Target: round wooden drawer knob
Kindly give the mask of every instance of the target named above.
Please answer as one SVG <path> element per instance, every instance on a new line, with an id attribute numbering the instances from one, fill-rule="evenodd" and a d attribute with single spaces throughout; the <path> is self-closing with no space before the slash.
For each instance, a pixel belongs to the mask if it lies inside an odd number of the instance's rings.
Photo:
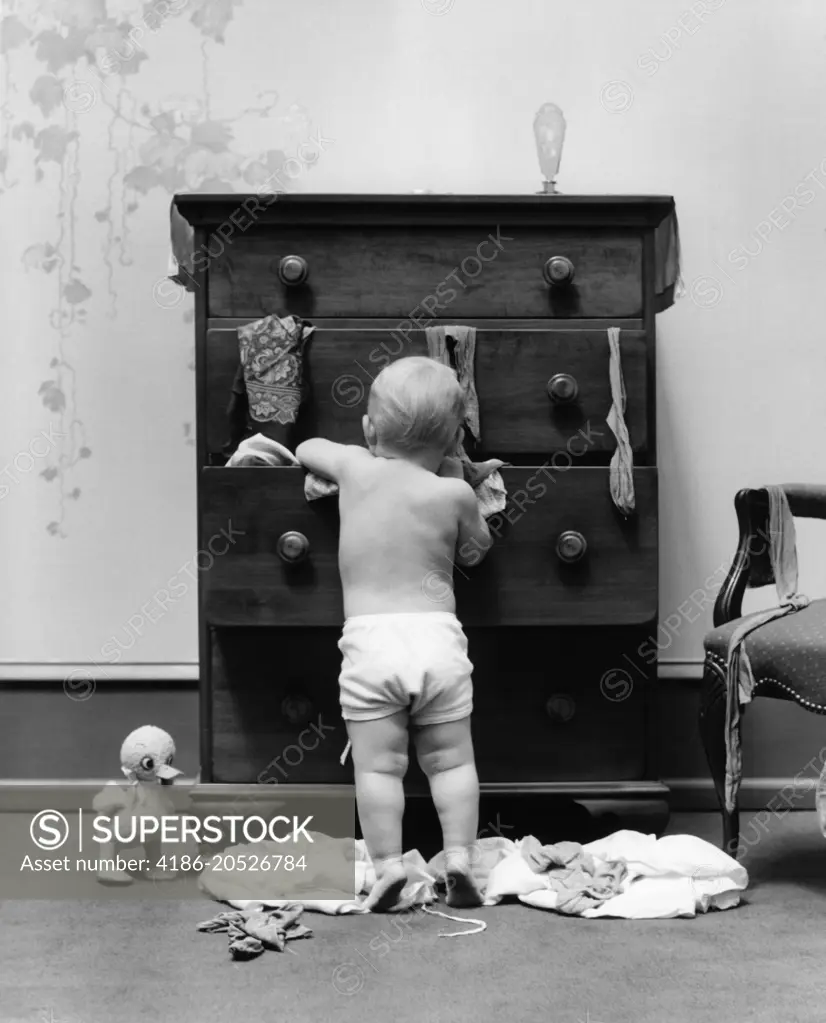
<path id="1" fill-rule="evenodd" d="M 567 257 L 561 256 L 555 256 L 548 259 L 543 266 L 543 275 L 547 283 L 552 286 L 564 286 L 569 285 L 573 282 L 575 274 L 575 269 L 573 263 Z"/>
<path id="2" fill-rule="evenodd" d="M 304 724 L 314 717 L 313 709 L 313 704 L 310 699 L 302 694 L 294 694 L 284 698 L 281 705 L 281 712 L 283 716 L 292 725 Z"/>
<path id="3" fill-rule="evenodd" d="M 575 378 L 568 374 L 556 374 L 548 381 L 547 388 L 548 395 L 555 403 L 564 404 L 573 403 L 577 398 L 579 393 L 578 384 Z"/>
<path id="4" fill-rule="evenodd" d="M 565 563 L 574 563 L 582 559 L 586 552 L 587 548 L 587 544 L 584 537 L 581 533 L 574 531 L 566 531 L 559 536 L 556 547 L 558 557 Z"/>
<path id="5" fill-rule="evenodd" d="M 305 535 L 296 531 L 290 531 L 283 534 L 279 539 L 277 545 L 277 553 L 286 563 L 296 563 L 302 561 L 307 557 L 310 547 L 309 541 Z"/>
<path id="6" fill-rule="evenodd" d="M 558 693 L 553 695 L 546 701 L 545 708 L 547 714 L 552 723 L 557 724 L 564 724 L 572 719 L 576 711 L 576 705 L 574 699 L 567 694 L 562 693 Z"/>
<path id="7" fill-rule="evenodd" d="M 309 272 L 307 261 L 303 258 L 297 255 L 286 255 L 279 261 L 278 270 L 278 276 L 282 283 L 289 286 L 294 286 L 302 284 L 307 280 Z"/>

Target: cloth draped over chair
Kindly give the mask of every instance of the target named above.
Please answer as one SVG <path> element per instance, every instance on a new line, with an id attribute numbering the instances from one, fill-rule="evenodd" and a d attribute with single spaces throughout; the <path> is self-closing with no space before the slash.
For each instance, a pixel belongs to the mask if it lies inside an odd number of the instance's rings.
<path id="1" fill-rule="evenodd" d="M 806 607 L 810 598 L 797 592 L 798 580 L 798 568 L 795 525 L 785 492 L 781 486 L 766 486 L 769 503 L 769 557 L 775 582 L 778 600 L 777 606 L 747 617 L 740 622 L 729 637 L 726 660 L 726 761 L 725 802 L 728 813 L 734 811 L 742 776 L 742 755 L 739 726 L 741 706 L 750 702 L 754 693 L 755 682 L 745 642 L 749 635 L 767 623 Z"/>

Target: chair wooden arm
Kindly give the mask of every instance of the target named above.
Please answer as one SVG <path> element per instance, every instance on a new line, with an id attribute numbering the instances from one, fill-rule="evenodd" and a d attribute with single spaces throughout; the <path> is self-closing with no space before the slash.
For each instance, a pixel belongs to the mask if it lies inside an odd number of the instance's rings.
<path id="1" fill-rule="evenodd" d="M 792 514 L 796 517 L 826 519 L 826 486 L 814 484 L 783 484 L 782 488 L 786 494 Z"/>
<path id="2" fill-rule="evenodd" d="M 773 584 L 774 578 L 770 558 L 769 504 L 767 490 L 762 489 L 743 489 L 736 494 L 734 502 L 739 528 L 738 547 L 730 570 L 719 592 L 714 606 L 713 623 L 717 627 L 740 617 L 742 613 L 742 601 L 746 588 Z M 783 484 L 782 488 L 786 494 L 792 515 L 796 517 L 826 519 L 826 486 L 813 484 Z"/>

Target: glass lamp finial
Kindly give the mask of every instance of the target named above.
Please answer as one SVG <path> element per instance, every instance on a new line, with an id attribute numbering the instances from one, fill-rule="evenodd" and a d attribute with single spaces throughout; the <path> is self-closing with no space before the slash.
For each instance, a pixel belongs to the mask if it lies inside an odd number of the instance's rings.
<path id="1" fill-rule="evenodd" d="M 566 128 L 565 118 L 560 108 L 552 103 L 544 103 L 535 116 L 533 126 L 540 168 L 543 178 L 543 193 L 553 195 L 556 191 L 555 184 L 560 164 Z"/>

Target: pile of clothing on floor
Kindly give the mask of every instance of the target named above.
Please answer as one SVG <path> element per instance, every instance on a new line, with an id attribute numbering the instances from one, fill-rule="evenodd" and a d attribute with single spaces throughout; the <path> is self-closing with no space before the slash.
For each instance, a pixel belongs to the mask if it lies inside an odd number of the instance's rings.
<path id="1" fill-rule="evenodd" d="M 570 841 L 544 846 L 532 835 L 516 841 L 501 837 L 480 839 L 473 862 L 473 875 L 488 907 L 513 897 L 530 906 L 566 915 L 636 919 L 689 918 L 712 909 L 723 910 L 737 906 L 749 880 L 744 866 L 711 844 L 692 835 L 657 837 L 625 830 L 583 846 Z M 313 833 L 313 854 L 306 857 L 306 869 L 287 878 L 271 872 L 228 871 L 222 865 L 232 856 L 259 859 L 281 856 L 280 847 L 271 841 L 235 846 L 224 851 L 220 870 L 209 866 L 200 877 L 200 887 L 209 897 L 229 904 L 234 910 L 198 926 L 203 930 L 226 930 L 245 956 L 251 946 L 244 938 L 258 940 L 264 946 L 283 949 L 290 938 L 310 936 L 298 920 L 303 910 L 334 914 L 365 913 L 364 900 L 377 880 L 365 843 Z M 403 856 L 409 879 L 395 908 L 396 912 L 437 902 L 440 879 L 444 876 L 443 853 L 426 862 L 416 849 Z M 277 889 L 290 892 L 292 898 L 276 898 Z M 275 939 L 269 944 L 267 927 L 271 924 Z"/>

